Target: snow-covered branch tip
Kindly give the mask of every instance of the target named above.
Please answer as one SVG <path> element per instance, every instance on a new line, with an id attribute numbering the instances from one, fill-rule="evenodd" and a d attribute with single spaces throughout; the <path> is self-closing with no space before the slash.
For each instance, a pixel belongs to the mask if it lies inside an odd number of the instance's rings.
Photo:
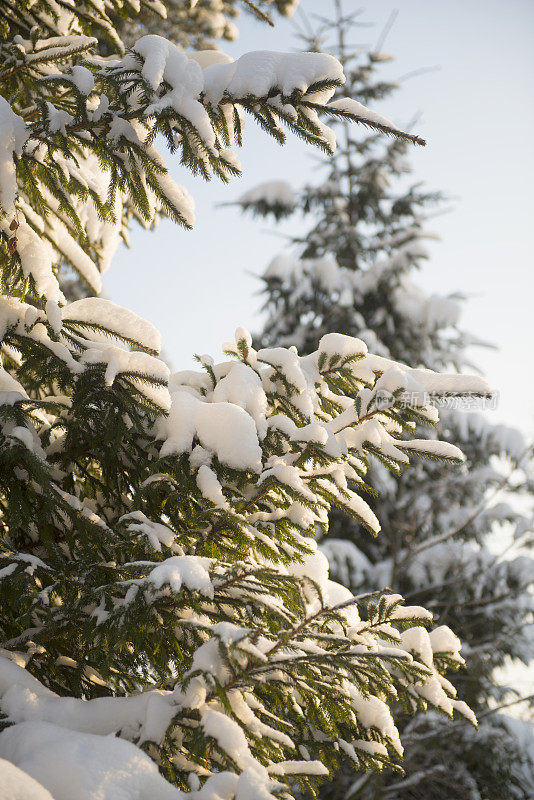
<path id="1" fill-rule="evenodd" d="M 417 135 L 406 132 L 400 129 L 386 118 L 379 114 L 367 108 L 362 104 L 351 98 L 342 98 L 333 102 L 328 105 L 328 112 L 332 115 L 347 119 L 370 128 L 387 134 L 422 146 L 426 146 L 426 140 Z"/>

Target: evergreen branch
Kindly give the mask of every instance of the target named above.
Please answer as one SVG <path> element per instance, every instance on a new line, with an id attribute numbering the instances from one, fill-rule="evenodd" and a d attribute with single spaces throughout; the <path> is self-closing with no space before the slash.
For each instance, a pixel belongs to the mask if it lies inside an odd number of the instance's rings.
<path id="1" fill-rule="evenodd" d="M 505 476 L 484 500 L 466 519 L 460 526 L 451 530 L 435 536 L 425 541 L 408 551 L 398 564 L 397 569 L 402 569 L 409 559 L 427 549 L 451 539 L 464 531 L 477 517 L 487 509 L 489 503 L 505 488 L 510 485 L 511 480 L 511 476 Z"/>
<path id="2" fill-rule="evenodd" d="M 424 146 L 426 145 L 426 141 L 417 135 L 408 133 L 389 125 L 384 122 L 372 120 L 369 117 L 340 109 L 335 109 L 330 105 L 322 107 L 309 101 L 303 100 L 302 105 L 306 107 L 312 108 L 317 111 L 325 111 L 330 115 L 338 118 L 345 119 L 361 124 L 370 129 L 379 131 L 400 139 Z"/>

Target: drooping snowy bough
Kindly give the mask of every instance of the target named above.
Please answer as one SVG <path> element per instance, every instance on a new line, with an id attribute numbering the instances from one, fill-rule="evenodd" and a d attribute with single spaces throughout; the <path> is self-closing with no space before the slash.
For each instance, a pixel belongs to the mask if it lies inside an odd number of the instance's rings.
<path id="1" fill-rule="evenodd" d="M 185 167 L 208 178 L 214 175 L 226 181 L 241 170 L 232 144 L 241 145 L 245 113 L 281 143 L 285 138 L 284 127 L 329 152 L 335 148 L 335 135 L 318 115 L 342 115 L 399 136 L 415 139 L 362 109 L 358 115 L 328 104 L 334 92 L 345 80 L 341 66 L 335 58 L 323 53 L 288 54 L 264 51 L 246 54 L 235 61 L 217 50 L 188 53 L 159 35 L 144 35 L 126 52 L 113 57 L 98 54 L 98 37 L 110 27 L 91 3 L 78 3 L 69 11 L 47 0 L 38 0 L 24 16 L 0 10 L 0 21 L 11 36 L 0 44 L 2 67 L 0 74 L 0 207 L 0 233 L 10 264 L 10 280 L 22 292 L 28 290 L 57 304 L 64 299 L 55 274 L 59 265 L 71 267 L 84 289 L 97 293 L 101 290 L 101 274 L 106 270 L 121 239 L 126 239 L 132 218 L 149 227 L 163 214 L 190 228 L 194 222 L 194 203 L 189 193 L 170 178 L 164 160 L 152 142 L 161 133 L 170 149 Z"/>

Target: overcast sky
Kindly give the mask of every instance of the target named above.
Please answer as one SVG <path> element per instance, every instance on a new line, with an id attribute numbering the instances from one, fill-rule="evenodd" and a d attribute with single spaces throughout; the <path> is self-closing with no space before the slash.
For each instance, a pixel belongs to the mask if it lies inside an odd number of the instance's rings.
<path id="1" fill-rule="evenodd" d="M 385 77 L 398 77 L 421 67 L 441 67 L 405 82 L 400 92 L 377 109 L 402 127 L 420 112 L 416 130 L 429 141 L 426 148 L 412 148 L 413 179 L 454 198 L 450 213 L 433 219 L 431 228 L 440 234 L 442 241 L 431 245 L 431 257 L 418 278 L 426 290 L 443 293 L 460 291 L 467 296 L 462 326 L 479 338 L 496 344 L 498 351 L 479 350 L 473 355 L 500 394 L 500 403 L 489 419 L 517 425 L 534 434 L 534 284 L 532 256 L 534 249 L 533 201 L 534 59 L 534 2 L 525 0 L 401 0 L 399 14 L 383 49 L 395 56 L 395 61 L 383 69 Z M 315 153 L 294 138 L 283 149 L 249 123 L 240 157 L 244 175 L 227 186 L 194 178 L 169 159 L 170 173 L 194 195 L 197 209 L 197 226 L 189 233 L 166 221 L 154 233 L 134 230 L 131 250 L 121 248 L 104 284 L 109 297 L 156 323 L 163 333 L 165 348 L 175 368 L 189 368 L 193 352 L 221 355 L 220 347 L 240 324 L 256 331 L 261 326 L 258 276 L 272 256 L 284 248 L 284 240 L 264 223 L 241 217 L 235 208 L 217 207 L 262 181 L 282 178 L 297 186 L 313 178 Z M 222 47 L 233 56 L 255 49 L 292 50 L 298 46 L 293 23 L 282 21 L 274 30 L 243 17 L 239 42 Z M 357 40 L 374 45 L 396 4 L 390 0 L 374 0 L 366 5 L 364 18 L 374 25 L 359 30 Z M 330 0 L 300 0 L 306 15 L 330 10 Z M 302 230 L 302 221 L 297 218 L 285 230 Z M 361 3 L 345 0 L 345 9 L 359 9 Z"/>

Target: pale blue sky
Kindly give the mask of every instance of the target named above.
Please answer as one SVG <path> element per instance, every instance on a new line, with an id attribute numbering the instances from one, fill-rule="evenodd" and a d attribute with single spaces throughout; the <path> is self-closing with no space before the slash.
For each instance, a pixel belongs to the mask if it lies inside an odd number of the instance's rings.
<path id="1" fill-rule="evenodd" d="M 478 351 L 474 356 L 501 395 L 499 409 L 488 413 L 491 419 L 508 422 L 534 433 L 534 361 L 533 192 L 534 70 L 534 3 L 530 0 L 386 0 L 374 0 L 366 5 L 365 19 L 375 24 L 360 31 L 359 41 L 374 44 L 394 7 L 401 11 L 383 49 L 396 56 L 384 75 L 398 77 L 416 68 L 440 65 L 440 69 L 407 81 L 395 97 L 379 106 L 381 112 L 402 127 L 418 112 L 422 114 L 416 130 L 428 140 L 428 147 L 411 150 L 414 179 L 455 198 L 451 213 L 434 219 L 431 226 L 443 239 L 431 246 L 431 256 L 419 278 L 428 290 L 444 293 L 458 291 L 468 295 L 462 327 L 499 346 L 499 351 Z M 121 248 L 105 281 L 107 295 L 158 324 L 175 368 L 189 368 L 193 352 L 221 355 L 220 346 L 240 324 L 255 330 L 260 327 L 257 275 L 285 244 L 267 226 L 216 204 L 234 199 L 260 181 L 283 178 L 298 186 L 314 177 L 314 152 L 293 138 L 283 149 L 249 123 L 244 147 L 239 153 L 244 175 L 227 186 L 194 178 L 169 159 L 172 176 L 187 187 L 196 200 L 197 226 L 189 233 L 166 221 L 154 233 L 134 230 L 131 250 Z M 239 41 L 223 49 L 235 56 L 252 49 L 288 50 L 297 47 L 291 23 L 282 22 L 273 30 L 244 17 Z M 301 0 L 306 14 L 330 10 L 330 0 Z M 298 217 L 285 230 L 303 230 Z M 345 0 L 345 9 L 361 8 L 355 0 Z"/>

